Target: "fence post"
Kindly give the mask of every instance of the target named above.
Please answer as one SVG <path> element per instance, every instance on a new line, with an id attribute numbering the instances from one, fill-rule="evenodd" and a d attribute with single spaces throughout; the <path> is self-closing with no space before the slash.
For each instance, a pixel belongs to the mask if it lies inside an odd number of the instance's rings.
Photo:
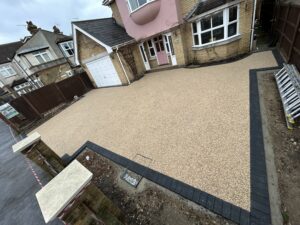
<path id="1" fill-rule="evenodd" d="M 85 83 L 82 79 L 82 77 L 81 77 L 83 73 L 82 73 L 78 76 L 79 78 L 79 79 L 83 85 L 85 89 L 85 94 L 88 90 L 88 88 Z"/>
<path id="2" fill-rule="evenodd" d="M 40 119 L 43 117 L 38 110 L 34 107 L 30 101 L 26 96 L 26 95 L 27 94 L 21 96 L 21 99 L 22 97 L 25 101 L 32 109 Z"/>
<path id="3" fill-rule="evenodd" d="M 58 91 L 58 92 L 62 97 L 65 103 L 67 102 L 67 100 L 64 95 L 60 88 L 58 87 L 56 83 L 54 83 L 54 85 Z"/>

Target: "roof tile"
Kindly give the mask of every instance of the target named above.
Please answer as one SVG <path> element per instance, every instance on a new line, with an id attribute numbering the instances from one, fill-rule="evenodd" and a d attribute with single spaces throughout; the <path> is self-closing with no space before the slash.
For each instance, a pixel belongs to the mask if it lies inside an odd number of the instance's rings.
<path id="1" fill-rule="evenodd" d="M 98 40 L 111 47 L 128 42 L 134 40 L 134 39 L 127 34 L 125 29 L 117 24 L 113 18 L 105 18 L 103 19 L 99 19 L 83 21 L 74 22 L 72 23 L 85 31 Z"/>

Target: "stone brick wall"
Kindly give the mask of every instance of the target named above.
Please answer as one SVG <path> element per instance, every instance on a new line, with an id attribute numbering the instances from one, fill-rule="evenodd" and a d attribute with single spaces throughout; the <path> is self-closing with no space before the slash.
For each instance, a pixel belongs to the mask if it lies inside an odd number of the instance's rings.
<path id="1" fill-rule="evenodd" d="M 138 44 L 134 45 L 133 45 L 131 49 L 132 51 L 132 53 L 134 57 L 134 59 L 136 66 L 137 73 L 138 77 L 142 77 L 144 74 L 146 70 L 145 69 L 144 63 L 143 62 L 143 58 L 142 60 Z"/>
<path id="2" fill-rule="evenodd" d="M 193 63 L 198 64 L 216 61 L 219 61 L 230 58 L 249 52 L 250 40 L 252 19 L 253 3 L 252 1 L 244 1 L 240 3 L 239 27 L 240 35 L 240 39 L 234 41 L 226 44 L 216 46 L 212 46 L 208 48 L 200 49 L 192 48 L 193 42 L 191 23 L 186 23 L 181 29 L 181 33 L 180 33 L 184 41 L 183 45 L 185 50 L 186 58 L 186 63 L 189 64 Z"/>
<path id="3" fill-rule="evenodd" d="M 125 72 L 124 71 L 118 57 L 116 53 L 114 52 L 115 53 L 111 54 L 111 58 L 114 66 L 116 70 L 123 85 L 127 85 L 128 83 Z M 121 52 L 119 52 L 119 56 L 121 61 L 122 61 L 124 68 L 130 81 L 132 81 L 134 80 L 134 76 L 132 71 L 128 64 L 124 58 Z"/>
<path id="4" fill-rule="evenodd" d="M 123 22 L 119 11 L 116 3 L 114 1 L 114 3 L 110 5 L 110 7 L 112 11 L 112 17 L 116 20 L 117 24 L 121 25 L 120 26 L 124 27 L 124 23 Z"/>
<path id="5" fill-rule="evenodd" d="M 122 55 L 131 72 L 135 79 L 139 78 L 138 77 L 136 65 L 134 58 L 134 56 L 132 50 L 131 50 L 133 46 L 127 46 L 122 48 L 121 47 L 120 52 Z"/>
<path id="6" fill-rule="evenodd" d="M 71 68 L 69 64 L 68 63 L 47 69 L 37 73 L 42 82 L 46 85 L 63 80 L 64 79 L 68 77 L 64 76 L 62 76 L 66 74 L 66 70 L 67 71 L 71 70 Z"/>
<path id="7" fill-rule="evenodd" d="M 106 49 L 85 35 L 78 31 L 77 32 L 77 37 L 78 51 L 79 61 L 81 62 L 99 54 L 106 52 Z"/>
<path id="8" fill-rule="evenodd" d="M 177 63 L 179 66 L 186 65 L 187 63 L 186 41 L 184 39 L 184 35 L 182 34 L 182 30 L 180 27 L 172 33 L 172 37 L 174 50 L 176 57 Z"/>
<path id="9" fill-rule="evenodd" d="M 101 55 L 99 54 L 107 53 L 106 49 L 85 35 L 77 31 L 77 38 L 78 52 L 79 60 L 82 66 L 87 73 L 94 86 L 96 87 L 95 81 L 87 68 L 86 63 L 88 60 L 97 59 L 97 57 Z M 110 57 L 115 68 L 123 85 L 127 85 L 128 83 L 127 79 L 116 52 L 110 53 Z M 125 70 L 129 79 L 130 80 L 134 80 L 134 76 L 132 71 L 126 60 L 124 58 L 121 52 L 119 52 L 119 55 L 122 62 Z"/>
<path id="10" fill-rule="evenodd" d="M 199 2 L 199 0 L 180 0 L 181 15 L 184 17 L 186 15 L 192 10 L 197 2 Z"/>

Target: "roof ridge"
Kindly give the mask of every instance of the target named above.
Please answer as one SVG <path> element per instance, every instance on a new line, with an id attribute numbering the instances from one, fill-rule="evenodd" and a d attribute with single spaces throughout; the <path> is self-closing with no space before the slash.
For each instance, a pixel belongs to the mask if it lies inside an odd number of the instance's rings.
<path id="1" fill-rule="evenodd" d="M 11 44 L 22 43 L 21 39 L 20 41 L 16 41 L 8 43 L 2 44 L 0 44 L 0 46 L 11 45 Z"/>

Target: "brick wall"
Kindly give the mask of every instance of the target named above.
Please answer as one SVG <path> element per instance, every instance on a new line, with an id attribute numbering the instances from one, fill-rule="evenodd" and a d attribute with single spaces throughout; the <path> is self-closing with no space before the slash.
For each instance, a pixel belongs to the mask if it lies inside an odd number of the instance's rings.
<path id="1" fill-rule="evenodd" d="M 91 61 L 97 59 L 98 55 L 100 58 L 100 54 L 107 53 L 106 49 L 85 35 L 77 31 L 77 36 L 78 54 L 80 63 L 86 72 L 96 88 L 96 85 L 93 78 L 88 69 L 86 65 L 86 62 L 90 60 Z M 128 83 L 126 76 L 118 57 L 116 53 L 114 52 L 110 54 L 110 57 L 115 68 L 123 85 L 127 85 Z M 134 76 L 132 70 L 125 59 L 124 58 L 121 52 L 119 52 L 119 56 L 123 64 L 125 70 L 129 79 L 130 80 L 134 80 Z"/>
<path id="2" fill-rule="evenodd" d="M 139 77 L 143 76 L 146 70 L 145 69 L 144 63 L 142 58 L 141 57 L 141 56 L 138 44 L 134 45 L 133 45 L 131 49 L 134 57 L 135 63 L 136 64 L 137 74 Z"/>
<path id="3" fill-rule="evenodd" d="M 106 49 L 85 35 L 78 31 L 77 32 L 77 39 L 78 51 L 79 61 L 81 62 L 99 54 L 106 52 L 107 52 Z"/>
<path id="4" fill-rule="evenodd" d="M 114 3 L 110 5 L 110 7 L 112 11 L 112 17 L 116 20 L 117 24 L 118 24 L 123 27 L 124 27 L 124 23 L 123 22 L 119 11 L 117 5 L 115 1 Z"/>
<path id="5" fill-rule="evenodd" d="M 199 0 L 179 0 L 180 2 L 181 14 L 183 17 L 189 13 L 194 7 L 197 2 L 199 2 Z"/>
<path id="6" fill-rule="evenodd" d="M 63 80 L 64 79 L 68 77 L 62 77 L 66 72 L 67 71 L 71 70 L 71 68 L 69 64 L 64 64 L 44 70 L 40 72 L 38 72 L 38 75 L 42 82 L 46 85 Z"/>
<path id="7" fill-rule="evenodd" d="M 184 39 L 184 35 L 182 34 L 182 30 L 180 27 L 172 33 L 172 37 L 174 50 L 176 56 L 177 64 L 181 66 L 187 64 L 187 61 L 186 42 Z"/>

